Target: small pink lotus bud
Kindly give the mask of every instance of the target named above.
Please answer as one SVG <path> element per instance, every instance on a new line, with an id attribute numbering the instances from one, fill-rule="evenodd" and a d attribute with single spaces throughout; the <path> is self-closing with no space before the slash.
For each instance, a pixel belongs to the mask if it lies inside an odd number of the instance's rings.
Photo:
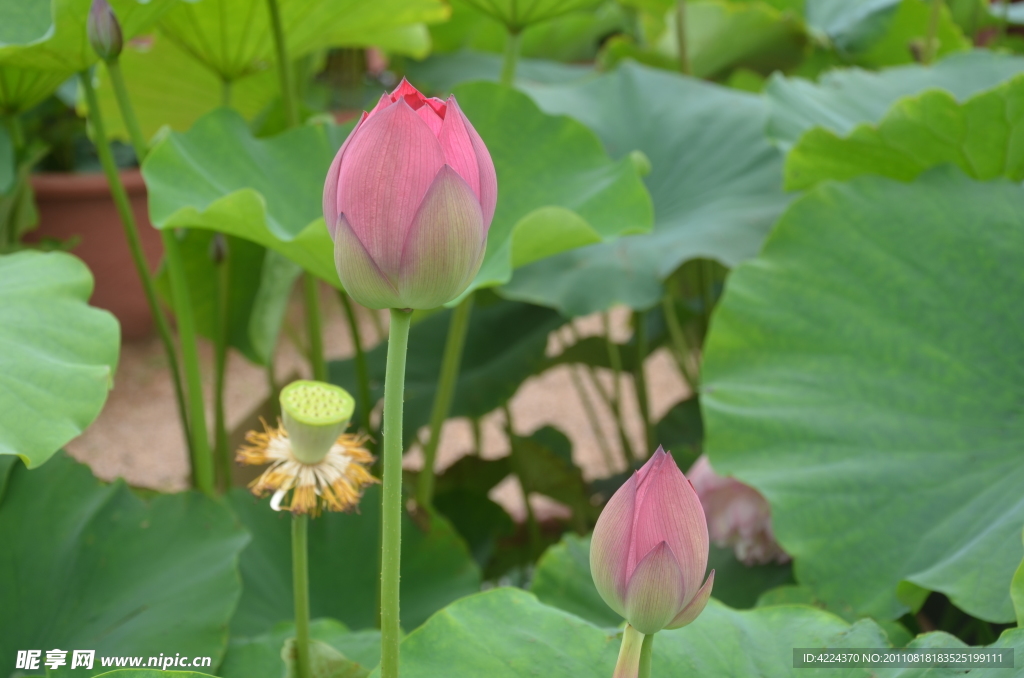
<path id="1" fill-rule="evenodd" d="M 374 109 L 363 115 L 335 157 L 326 179 L 323 200 L 324 216 L 335 244 L 335 261 L 342 284 L 357 301 L 370 308 L 432 309 L 456 298 L 469 286 L 479 269 L 497 199 L 497 177 L 486 146 L 452 96 L 446 101 L 425 97 L 405 80 L 390 94 L 384 94 Z"/>
<path id="2" fill-rule="evenodd" d="M 700 500 L 708 520 L 710 538 L 719 547 L 732 546 L 738 560 L 748 565 L 788 562 L 789 557 L 775 540 L 771 526 L 770 507 L 764 497 L 755 489 L 733 478 L 720 476 L 713 470 L 706 455 L 702 455 L 689 470 L 689 478 Z"/>
<path id="3" fill-rule="evenodd" d="M 606 603 L 640 633 L 647 635 L 689 624 L 702 612 L 713 588 L 714 569 L 701 586 L 707 565 L 709 546 L 707 523 L 697 495 L 671 456 L 659 447 L 650 460 L 615 493 L 600 515 L 592 537 L 590 557 L 591 571 L 596 587 Z"/>
<path id="4" fill-rule="evenodd" d="M 108 62 L 118 58 L 122 50 L 123 42 L 121 27 L 114 13 L 107 0 L 93 0 L 87 19 L 87 36 L 93 49 L 101 59 Z"/>

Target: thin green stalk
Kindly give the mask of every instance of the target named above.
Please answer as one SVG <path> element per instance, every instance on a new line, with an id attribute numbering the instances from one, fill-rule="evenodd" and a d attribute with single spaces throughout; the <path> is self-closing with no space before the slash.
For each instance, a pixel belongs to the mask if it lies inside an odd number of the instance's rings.
<path id="1" fill-rule="evenodd" d="M 142 250 L 137 226 L 107 140 L 104 123 L 90 75 L 86 70 L 80 76 L 89 109 L 89 118 L 96 136 L 96 145 L 123 227 L 135 267 L 140 278 L 147 301 L 165 352 L 175 394 L 180 423 L 192 458 L 195 454 L 180 367 L 170 325 L 158 301 L 154 283 Z M 107 64 L 121 116 L 129 130 L 135 152 L 140 165 L 148 153 L 148 146 L 140 130 L 117 60 L 113 60 Z"/>
<path id="2" fill-rule="evenodd" d="M 208 494 L 213 494 L 214 464 L 209 444 L 193 313 L 185 268 L 176 233 L 171 229 L 162 229 L 161 234 L 168 268 L 173 304 L 175 309 L 184 370 L 192 438 L 194 482 L 199 489 Z"/>
<path id="3" fill-rule="evenodd" d="M 482 453 L 483 439 L 481 417 L 473 417 L 471 420 L 471 424 L 474 443 L 474 454 L 479 457 Z"/>
<path id="4" fill-rule="evenodd" d="M 369 378 L 369 373 L 365 351 L 363 347 L 357 318 L 350 299 L 346 292 L 339 290 L 338 296 L 341 303 L 347 320 L 355 351 L 355 362 L 360 402 L 359 407 L 361 426 L 368 436 L 371 432 L 371 414 L 373 407 Z"/>
<path id="5" fill-rule="evenodd" d="M 651 667 L 653 652 L 653 643 L 655 634 L 645 635 L 642 643 L 639 666 L 638 678 L 650 678 L 651 674 Z"/>
<path id="6" fill-rule="evenodd" d="M 222 251 L 215 253 L 217 272 L 217 324 L 215 336 L 215 375 L 214 396 L 215 422 L 214 426 L 215 446 L 215 456 L 218 466 L 221 491 L 227 491 L 231 485 L 232 456 L 229 447 L 225 405 L 226 373 L 228 351 L 230 274 L 230 254 L 226 246 L 226 236 L 218 233 L 213 237 L 222 239 L 224 244 Z"/>
<path id="7" fill-rule="evenodd" d="M 304 294 L 304 304 L 308 342 L 309 357 L 314 379 L 320 381 L 327 381 L 327 367 L 324 353 L 322 335 L 322 325 L 317 284 L 317 279 L 308 272 L 303 272 Z"/>
<path id="8" fill-rule="evenodd" d="M 139 271 L 143 290 L 163 345 L 178 407 L 178 415 L 190 457 L 195 455 L 185 400 L 184 389 L 181 384 L 181 369 L 178 364 L 178 354 L 174 347 L 174 341 L 170 325 L 157 299 L 157 291 L 144 258 L 141 258 L 141 267 Z M 126 125 L 139 166 L 150 152 L 150 146 L 146 141 L 138 122 L 121 69 L 121 62 L 116 58 L 106 62 L 106 71 L 110 76 L 121 117 Z M 97 131 L 104 128 L 91 80 L 85 90 L 89 105 L 89 116 L 97 132 L 97 138 L 107 139 Z M 138 241 L 138 232 L 134 225 L 134 216 L 129 209 L 132 226 L 130 235 L 126 230 L 129 246 L 132 250 L 132 259 L 136 258 L 132 240 Z M 135 265 L 140 266 L 137 259 Z"/>
<path id="9" fill-rule="evenodd" d="M 655 435 L 648 404 L 648 396 L 644 366 L 644 362 L 648 354 L 648 342 L 646 322 L 646 312 L 634 312 L 635 336 L 637 347 L 637 363 L 634 373 L 634 380 L 640 412 L 644 424 L 645 438 L 645 447 L 650 455 L 652 446 L 655 440 Z"/>
<path id="10" fill-rule="evenodd" d="M 621 383 L 621 377 L 623 369 L 619 347 L 612 339 L 610 313 L 606 312 L 603 319 L 606 344 L 608 350 L 609 360 L 613 373 L 613 410 L 623 452 L 628 466 L 633 466 L 638 459 L 633 449 L 626 430 L 624 416 L 622 410 Z"/>
<path id="11" fill-rule="evenodd" d="M 308 574 L 308 515 L 301 514 L 292 516 L 292 550 L 293 584 L 296 640 L 296 658 L 297 678 L 310 678 L 310 663 L 309 640 L 310 612 Z"/>
<path id="12" fill-rule="evenodd" d="M 267 0 L 271 21 L 272 31 L 278 66 L 278 72 L 288 127 L 295 127 L 299 122 L 299 112 L 297 99 L 292 80 L 291 67 L 286 46 L 284 32 L 277 0 Z"/>
<path id="13" fill-rule="evenodd" d="M 377 310 L 370 309 L 369 316 L 375 332 L 377 343 L 379 343 L 387 334 L 382 321 L 381 316 Z"/>
<path id="14" fill-rule="evenodd" d="M 999 29 L 999 41 L 1001 42 L 1006 38 L 1010 23 L 1010 0 L 1002 0 L 1002 14 Z"/>
<path id="15" fill-rule="evenodd" d="M 275 366 L 275 362 L 273 352 L 267 357 L 267 363 L 265 372 L 266 374 L 269 393 L 269 402 L 272 410 L 275 417 L 280 415 L 280 406 L 278 398 L 280 389 L 276 381 Z"/>
<path id="16" fill-rule="evenodd" d="M 517 29 L 510 28 L 507 33 L 507 37 L 500 80 L 501 84 L 510 87 L 514 86 L 515 74 L 519 55 L 521 39 L 521 32 Z"/>
<path id="17" fill-rule="evenodd" d="M 452 312 L 430 421 L 430 435 L 424 450 L 424 467 L 419 475 L 416 493 L 416 500 L 418 505 L 425 508 L 432 505 L 435 477 L 434 467 L 438 448 L 444 424 L 449 414 L 457 383 L 465 341 L 467 335 L 474 297 L 471 292 Z"/>
<path id="18" fill-rule="evenodd" d="M 617 662 L 612 678 L 639 678 L 639 669 L 644 641 L 644 635 L 627 623 L 624 631 Z"/>
<path id="19" fill-rule="evenodd" d="M 570 377 L 576 390 L 593 434 L 598 444 L 604 463 L 609 474 L 614 473 L 615 467 L 611 451 L 604 436 L 596 410 L 579 375 L 579 365 L 571 365 L 570 370 Z"/>
<path id="20" fill-rule="evenodd" d="M 24 137 L 20 118 L 17 113 L 11 113 L 5 116 L 8 123 L 8 127 L 15 153 L 20 152 L 24 145 Z"/>
<path id="21" fill-rule="evenodd" d="M 712 261 L 706 259 L 702 259 L 698 261 L 699 269 L 698 268 L 700 284 L 705 328 L 705 337 L 710 326 L 710 321 L 715 301 L 715 293 L 714 289 L 715 281 L 715 267 Z"/>
<path id="22" fill-rule="evenodd" d="M 671 293 L 667 289 L 663 297 L 663 312 L 672 342 L 674 350 L 672 352 L 681 373 L 691 390 L 695 390 L 698 386 L 698 375 L 694 374 L 686 362 L 691 353 L 676 311 Z"/>
<path id="23" fill-rule="evenodd" d="M 224 107 L 232 107 L 233 84 L 231 80 L 224 79 L 222 82 L 222 94 L 221 105 Z"/>
<path id="24" fill-rule="evenodd" d="M 513 469 L 519 481 L 526 516 L 531 560 L 541 552 L 541 536 L 539 524 L 529 499 L 529 492 L 523 480 L 523 475 L 520 465 L 520 456 L 509 403 L 507 401 L 502 405 L 506 421 L 506 432 L 509 442 Z"/>
<path id="25" fill-rule="evenodd" d="M 381 598 L 381 678 L 397 678 L 399 669 L 399 586 L 402 506 L 403 402 L 408 340 L 412 314 L 411 310 L 391 309 L 385 382 L 383 424 L 383 472 Z"/>
<path id="26" fill-rule="evenodd" d="M 680 72 L 685 75 L 691 75 L 692 71 L 688 53 L 688 47 L 686 31 L 686 0 L 678 0 L 675 15 L 678 56 Z"/>
<path id="27" fill-rule="evenodd" d="M 922 63 L 926 65 L 931 64 L 935 58 L 938 50 L 938 29 L 942 0 L 932 0 L 925 45 L 922 54 Z"/>

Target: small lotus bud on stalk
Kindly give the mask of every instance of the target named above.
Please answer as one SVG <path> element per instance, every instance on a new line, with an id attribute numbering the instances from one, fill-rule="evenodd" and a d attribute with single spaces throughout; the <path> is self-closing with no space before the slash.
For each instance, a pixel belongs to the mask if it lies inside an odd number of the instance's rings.
<path id="1" fill-rule="evenodd" d="M 755 489 L 733 478 L 719 476 L 713 469 L 706 455 L 702 455 L 689 470 L 689 478 L 700 500 L 707 518 L 710 538 L 718 547 L 732 547 L 738 560 L 747 565 L 788 562 L 790 558 L 775 540 L 771 524 L 770 507 L 764 497 Z"/>
<path id="2" fill-rule="evenodd" d="M 433 309 L 458 297 L 470 285 L 482 262 L 488 230 L 494 214 L 497 196 L 496 172 L 485 145 L 452 96 L 446 100 L 426 98 L 404 79 L 395 92 L 383 95 L 373 110 L 363 115 L 335 157 L 326 178 L 323 197 L 324 216 L 335 245 L 335 259 L 339 276 L 348 294 L 368 308 Z"/>
<path id="3" fill-rule="evenodd" d="M 374 459 L 363 446 L 367 438 L 361 435 L 344 433 L 354 409 L 354 400 L 345 390 L 333 385 L 315 381 L 295 381 L 281 391 L 282 426 L 270 428 L 264 423 L 265 432 L 250 431 L 245 438 L 249 444 L 240 449 L 236 458 L 238 462 L 250 465 L 271 464 L 249 487 L 259 497 L 272 492 L 271 508 L 289 510 L 296 514 L 319 515 L 322 509 L 333 511 L 348 511 L 356 507 L 366 486 L 378 482 L 366 469 Z"/>
<path id="4" fill-rule="evenodd" d="M 87 19 L 87 35 L 92 48 L 103 61 L 109 62 L 118 58 L 122 50 L 123 42 L 121 27 L 114 13 L 107 0 L 93 0 Z"/>
<path id="5" fill-rule="evenodd" d="M 696 492 L 670 456 L 660 446 L 650 460 L 613 495 L 599 517 L 592 539 L 590 556 L 591 572 L 598 591 L 608 605 L 628 621 L 614 678 L 635 678 L 638 674 L 643 637 L 665 629 L 679 628 L 693 622 L 706 606 L 714 582 L 714 569 L 702 584 L 708 560 L 709 544 L 707 523 Z"/>

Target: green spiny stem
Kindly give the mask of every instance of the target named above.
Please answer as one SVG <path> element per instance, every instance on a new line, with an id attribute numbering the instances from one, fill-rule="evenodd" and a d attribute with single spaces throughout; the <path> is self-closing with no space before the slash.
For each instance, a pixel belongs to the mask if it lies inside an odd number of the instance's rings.
<path id="1" fill-rule="evenodd" d="M 610 313 L 606 312 L 603 319 L 606 344 L 613 373 L 613 410 L 624 456 L 628 467 L 633 466 L 638 458 L 633 449 L 626 430 L 624 416 L 622 409 L 621 384 L 621 377 L 623 370 L 621 357 L 618 346 L 612 337 Z"/>
<path id="2" fill-rule="evenodd" d="M 687 13 L 686 0 L 678 0 L 675 15 L 675 24 L 677 39 L 677 46 L 680 72 L 685 75 L 691 75 L 692 71 L 688 53 L 688 47 L 686 31 L 686 15 Z"/>
<path id="3" fill-rule="evenodd" d="M 226 372 L 228 351 L 230 278 L 230 252 L 225 249 L 221 259 L 217 264 L 217 326 L 215 336 L 215 375 L 214 396 L 215 422 L 214 426 L 215 444 L 215 455 L 218 467 L 219 485 L 222 491 L 227 491 L 231 485 L 232 456 L 229 447 L 224 397 L 226 388 Z M 214 238 L 223 238 L 226 244 L 226 237 L 218 233 Z"/>
<path id="4" fill-rule="evenodd" d="M 90 72 L 84 71 L 78 74 L 86 96 L 89 112 L 88 116 L 94 130 L 96 147 L 120 218 L 132 258 L 167 358 L 175 392 L 180 421 L 193 463 L 193 475 L 198 478 L 196 451 L 194 444 L 193 428 L 196 424 L 189 419 L 177 352 L 175 348 L 169 323 L 157 299 L 156 289 L 143 252 L 137 227 L 127 194 L 122 183 L 107 139 L 105 127 Z M 120 109 L 127 126 L 139 128 L 122 78 L 112 75 L 112 81 Z M 140 162 L 147 156 L 148 148 L 144 142 L 137 141 L 136 154 Z M 115 65 L 114 72 L 121 74 Z M 137 134 L 138 141 L 142 139 L 141 134 Z"/>
<path id="5" fill-rule="evenodd" d="M 922 54 L 922 63 L 926 65 L 931 64 L 935 59 L 938 49 L 938 28 L 940 15 L 942 4 L 942 0 L 932 0 L 925 45 Z"/>
<path id="6" fill-rule="evenodd" d="M 193 457 L 193 475 L 196 486 L 205 493 L 212 494 L 214 489 L 214 463 L 209 443 L 193 313 L 187 276 L 176 233 L 171 229 L 162 229 L 161 234 L 164 247 L 177 323 L 188 398 L 189 416 L 191 426 Z"/>
<path id="7" fill-rule="evenodd" d="M 649 409 L 648 396 L 644 366 L 644 362 L 648 354 L 648 342 L 646 322 L 646 312 L 634 312 L 635 335 L 637 352 L 637 362 L 634 373 L 634 380 L 640 412 L 644 424 L 645 438 L 645 448 L 648 454 L 652 453 L 655 436 L 653 425 Z"/>
<path id="8" fill-rule="evenodd" d="M 293 586 L 296 640 L 296 658 L 297 678 L 310 678 L 310 663 L 309 640 L 310 612 L 308 574 L 308 515 L 302 514 L 292 516 L 292 552 Z"/>
<path id="9" fill-rule="evenodd" d="M 471 292 L 453 311 L 451 315 L 437 388 L 434 399 L 430 422 L 430 436 L 424 448 L 424 467 L 419 475 L 416 493 L 417 504 L 425 508 L 432 505 L 435 477 L 434 467 L 436 455 L 444 424 L 449 414 L 457 383 L 465 341 L 467 335 L 474 297 Z"/>
<path id="10" fill-rule="evenodd" d="M 653 653 L 653 642 L 655 634 L 645 635 L 642 644 L 639 665 L 638 678 L 650 678 L 651 674 L 651 668 Z"/>
<path id="11" fill-rule="evenodd" d="M 309 358 L 313 374 L 313 378 L 318 381 L 327 381 L 327 367 L 324 355 L 322 336 L 322 323 L 320 310 L 317 279 L 308 272 L 303 272 L 304 296 L 304 306 L 308 339 Z"/>
<path id="12" fill-rule="evenodd" d="M 624 630 L 617 663 L 612 678 L 639 678 L 639 672 L 644 636 L 630 625 L 628 623 Z"/>
<path id="13" fill-rule="evenodd" d="M 663 312 L 672 342 L 673 347 L 672 354 L 675 359 L 681 374 L 691 390 L 696 390 L 698 386 L 698 375 L 694 374 L 687 363 L 691 353 L 676 311 L 674 302 L 671 294 L 667 289 L 663 297 Z"/>
<path id="14" fill-rule="evenodd" d="M 120 67 L 119 60 L 115 58 L 105 63 L 124 124 L 127 129 L 134 150 L 140 165 L 148 154 L 148 143 L 143 134 L 129 96 L 127 87 Z"/>
<path id="15" fill-rule="evenodd" d="M 289 127 L 295 127 L 299 122 L 299 112 L 297 99 L 292 80 L 291 66 L 288 55 L 280 12 L 277 0 L 267 0 L 271 21 L 272 31 L 277 60 L 279 80 L 286 113 L 286 117 Z"/>
<path id="16" fill-rule="evenodd" d="M 514 86 L 516 68 L 519 56 L 521 37 L 521 32 L 517 29 L 508 28 L 502 68 L 500 79 L 501 84 L 510 87 Z"/>
<path id="17" fill-rule="evenodd" d="M 359 410 L 362 428 L 367 435 L 371 435 L 371 413 L 374 405 L 372 398 L 369 380 L 369 371 L 360 333 L 358 321 L 350 299 L 346 292 L 339 290 L 338 295 L 346 317 L 355 350 L 355 363 L 359 394 Z"/>
<path id="18" fill-rule="evenodd" d="M 402 502 L 403 415 L 404 386 L 409 333 L 412 314 L 411 310 L 391 309 L 385 383 L 383 425 L 383 471 L 381 597 L 381 678 L 397 678 L 399 669 L 399 590 Z"/>

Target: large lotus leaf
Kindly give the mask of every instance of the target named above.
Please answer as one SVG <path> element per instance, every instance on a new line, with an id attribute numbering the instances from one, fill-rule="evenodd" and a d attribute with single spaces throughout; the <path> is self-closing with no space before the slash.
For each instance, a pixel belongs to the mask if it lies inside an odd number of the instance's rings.
<path id="1" fill-rule="evenodd" d="M 916 59 L 914 53 L 915 45 L 923 45 L 931 18 L 932 3 L 925 0 L 902 0 L 887 23 L 884 33 L 876 40 L 870 41 L 857 52 L 847 56 L 855 63 L 874 68 L 914 63 Z M 943 3 L 939 11 L 935 35 L 937 41 L 936 56 L 942 56 L 971 49 L 971 41 L 966 38 Z"/>
<path id="2" fill-rule="evenodd" d="M 596 131 L 613 157 L 623 157 L 636 148 L 648 155 L 653 170 L 644 179 L 654 201 L 656 220 L 652 233 L 573 250 L 524 267 L 501 291 L 503 296 L 550 306 L 568 315 L 584 315 L 622 303 L 642 310 L 658 303 L 663 295 L 662 281 L 687 260 L 699 257 L 713 258 L 731 266 L 756 253 L 772 224 L 790 200 L 781 189 L 782 156 L 763 136 L 766 112 L 763 98 L 636 64 L 627 64 L 614 72 L 575 85 L 529 86 L 526 91 L 547 111 L 574 116 Z"/>
<path id="3" fill-rule="evenodd" d="M 31 468 L 40 465 L 71 439 L 77 436 L 96 418 L 106 400 L 119 354 L 119 326 L 115 318 L 107 312 L 88 306 L 87 301 L 92 291 L 92 278 L 88 269 L 80 260 L 66 253 L 24 251 L 0 256 L 0 342 L 4 347 L 0 352 L 0 455 L 17 455 Z"/>
<path id="4" fill-rule="evenodd" d="M 952 55 L 928 67 L 917 65 L 902 66 L 875 72 L 853 69 L 834 70 L 821 76 L 817 82 L 775 75 L 769 82 L 766 91 L 770 112 L 768 134 L 783 146 L 791 145 L 806 131 L 814 127 L 823 127 L 840 134 L 849 134 L 858 124 L 878 122 L 898 99 L 934 88 L 946 90 L 961 101 L 992 87 L 1024 71 L 1024 58 L 979 50 L 971 53 Z"/>
<path id="5" fill-rule="evenodd" d="M 1019 339 L 1024 329 L 1017 307 L 1024 288 L 1024 192 L 1005 180 L 979 184 L 949 166 L 926 173 L 911 184 L 865 176 L 844 184 L 822 184 L 784 214 L 760 256 L 733 271 L 708 336 L 704 363 L 706 448 L 716 469 L 757 487 L 771 503 L 776 537 L 796 561 L 795 577 L 835 610 L 892 620 L 916 602 L 896 592 L 919 588 L 944 592 L 958 607 L 982 619 L 1004 622 L 1014 618 L 1008 586 L 1023 553 L 1019 537 L 1024 516 L 1019 490 L 1024 478 L 1020 458 L 1024 421 L 1016 414 L 1024 391 L 1024 360 Z"/>
<path id="6" fill-rule="evenodd" d="M 374 627 L 379 591 L 380 515 L 381 493 L 378 485 L 368 489 L 360 504 L 360 512 L 351 514 L 328 513 L 310 522 L 310 573 L 311 613 L 313 617 L 332 617 L 355 629 Z M 244 587 L 243 595 L 232 623 L 232 635 L 249 636 L 265 633 L 277 623 L 293 617 L 290 535 L 290 513 L 270 510 L 268 501 L 257 501 L 243 490 L 233 490 L 228 496 L 239 517 L 255 536 L 242 555 L 240 565 Z M 403 628 L 411 629 L 423 623 L 429 616 L 455 599 L 479 590 L 480 573 L 466 546 L 445 519 L 437 515 L 418 521 L 405 514 L 402 529 L 402 570 L 401 587 Z"/>
<path id="7" fill-rule="evenodd" d="M 1018 76 L 993 90 L 975 96 L 960 105 L 947 91 L 930 91 L 915 97 L 900 100 L 877 125 L 860 125 L 844 138 L 824 128 L 815 128 L 803 135 L 787 157 L 785 172 L 787 189 L 805 189 L 825 180 L 846 180 L 864 174 L 876 174 L 909 181 L 927 169 L 945 163 L 956 164 L 973 179 L 986 180 L 1002 176 L 1017 181 L 1024 179 L 1024 76 Z"/>
<path id="8" fill-rule="evenodd" d="M 444 609 L 402 642 L 401 675 L 407 678 L 468 678 L 472 676 L 515 678 L 526 675 L 541 675 L 551 678 L 595 678 L 612 675 L 622 637 L 613 630 L 602 629 L 564 611 L 543 604 L 530 594 L 516 588 L 500 588 L 460 600 Z M 852 626 L 831 614 L 810 607 L 782 606 L 737 612 L 713 600 L 693 624 L 677 630 L 660 632 L 655 639 L 651 676 L 712 676 L 726 678 L 801 676 L 808 678 L 819 676 L 864 676 L 863 669 L 793 669 L 793 647 L 888 647 L 884 631 L 869 619 Z"/>
<path id="9" fill-rule="evenodd" d="M 487 144 L 498 173 L 499 192 L 497 210 L 490 230 L 484 263 L 471 288 L 505 283 L 512 275 L 512 267 L 580 245 L 647 230 L 652 220 L 650 198 L 629 158 L 614 162 L 606 156 L 594 134 L 577 121 L 544 114 L 522 93 L 487 83 L 476 83 L 456 90 L 461 105 Z M 303 127 L 269 139 L 255 139 L 240 115 L 221 108 L 203 117 L 187 132 L 170 134 L 149 154 L 142 170 L 149 190 L 151 220 L 157 228 L 177 226 L 205 228 L 247 238 L 284 254 L 307 270 L 338 287 L 332 244 L 320 215 L 323 181 L 334 152 L 351 126 Z"/>
<path id="10" fill-rule="evenodd" d="M 0 128 L 0 194 L 6 193 L 14 183 L 17 173 L 17 167 L 16 156 L 13 142 L 6 128 Z"/>
<path id="11" fill-rule="evenodd" d="M 27 68 L 61 71 L 68 74 L 85 69 L 99 59 L 87 40 L 86 21 L 92 0 L 52 0 L 50 17 L 44 18 L 41 9 L 28 9 L 26 5 L 44 5 L 40 0 L 0 0 L 0 19 L 16 14 L 0 31 L 0 63 L 15 65 Z M 108 0 L 119 20 L 125 41 L 148 30 L 172 5 L 185 4 L 179 0 Z M 45 22 L 47 27 L 42 34 L 38 32 Z"/>
<path id="12" fill-rule="evenodd" d="M 232 81 L 265 68 L 275 57 L 269 13 L 265 0 L 203 0 L 199 2 L 180 2 L 164 16 L 160 24 L 162 31 L 224 80 Z M 373 46 L 374 38 L 391 30 L 422 22 L 443 21 L 450 11 L 441 0 L 378 0 L 372 3 L 361 0 L 278 0 L 286 45 L 293 59 L 330 46 Z"/>
<path id="13" fill-rule="evenodd" d="M 191 129 L 183 133 L 171 133 L 153 148 L 142 167 L 147 186 L 151 221 L 156 228 L 181 227 L 205 228 L 247 239 L 280 252 L 315 275 L 340 287 L 333 259 L 333 244 L 323 223 L 321 205 L 323 181 L 344 128 L 303 126 L 268 139 L 255 139 L 242 116 L 228 109 L 218 109 L 200 119 Z"/>
<path id="14" fill-rule="evenodd" d="M 522 382 L 549 366 L 545 354 L 549 334 L 564 323 L 564 319 L 552 310 L 527 304 L 494 299 L 489 294 L 490 302 L 481 293 L 472 312 L 450 413 L 452 417 L 480 417 L 490 412 L 512 397 Z M 415 440 L 419 428 L 428 423 L 436 391 L 452 311 L 445 310 L 434 314 L 415 324 L 411 329 L 405 386 L 403 431 L 407 442 Z M 366 354 L 373 402 L 377 402 L 383 395 L 387 348 L 385 341 Z M 330 363 L 331 380 L 354 393 L 358 393 L 354 359 Z"/>
<path id="15" fill-rule="evenodd" d="M 232 638 L 223 662 L 217 673 L 224 678 L 281 678 L 285 673 L 285 664 L 281 656 L 285 641 L 295 636 L 294 623 L 289 621 L 275 625 L 268 633 L 249 638 Z M 310 624 L 310 638 L 328 645 L 348 659 L 364 667 L 366 673 L 380 662 L 380 634 L 378 630 L 351 631 L 343 624 L 332 619 L 317 619 Z M 343 678 L 355 678 L 352 674 Z"/>
<path id="16" fill-rule="evenodd" d="M 70 70 L 50 70 L 18 66 L 0 62 L 0 110 L 17 114 L 27 111 L 54 93 L 60 85 L 74 74 Z"/>
<path id="17" fill-rule="evenodd" d="M 200 117 L 224 103 L 224 84 L 216 75 L 166 37 L 158 34 L 148 41 L 127 43 L 119 61 L 143 135 L 150 139 L 164 124 L 177 131 L 184 131 L 191 127 Z M 278 78 L 273 68 L 237 80 L 230 85 L 230 105 L 247 119 L 255 118 L 279 93 Z M 130 141 L 105 67 L 97 69 L 97 94 L 109 137 Z"/>
<path id="18" fill-rule="evenodd" d="M 0 505 L 0 601 L 0 663 L 13 668 L 18 649 L 95 649 L 96 658 L 92 672 L 66 665 L 48 676 L 84 676 L 105 673 L 101 658 L 115 656 L 155 656 L 164 653 L 211 657 L 215 667 L 225 650 L 228 623 L 241 591 L 237 559 L 249 537 L 223 503 L 193 492 L 156 496 L 148 502 L 139 498 L 121 481 L 108 485 L 93 478 L 89 469 L 62 454 L 38 470 L 15 467 Z"/>
<path id="19" fill-rule="evenodd" d="M 605 0 L 533 0 L 527 3 L 520 0 L 463 0 L 468 4 L 482 12 L 491 16 L 513 30 L 517 31 L 535 24 L 572 12 L 592 9 Z"/>
<path id="20" fill-rule="evenodd" d="M 459 52 L 435 54 L 421 62 L 410 62 L 406 69 L 406 76 L 423 90 L 441 93 L 448 92 L 461 83 L 480 80 L 499 82 L 504 58 L 500 55 L 461 49 Z M 515 78 L 517 82 L 550 84 L 571 82 L 593 75 L 596 71 L 591 65 L 567 64 L 540 59 L 521 58 L 517 63 Z"/>
<path id="21" fill-rule="evenodd" d="M 1011 596 L 1016 614 L 1017 625 L 1024 628 L 1024 558 L 1021 563 L 1013 577 L 1011 584 Z"/>

